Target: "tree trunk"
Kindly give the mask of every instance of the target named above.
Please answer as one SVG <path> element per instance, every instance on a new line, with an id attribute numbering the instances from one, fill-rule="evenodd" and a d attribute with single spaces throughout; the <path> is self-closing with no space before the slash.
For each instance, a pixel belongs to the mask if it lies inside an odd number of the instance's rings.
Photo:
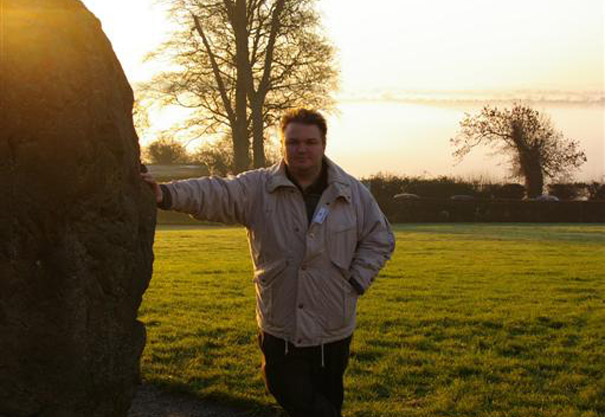
<path id="1" fill-rule="evenodd" d="M 534 198 L 542 194 L 543 190 L 544 181 L 539 150 L 535 149 L 530 149 L 524 152 L 520 152 L 519 159 L 521 167 L 521 171 L 525 179 L 526 194 L 528 198 Z"/>
<path id="2" fill-rule="evenodd" d="M 251 115 L 252 119 L 253 135 L 253 148 L 254 168 L 261 168 L 265 166 L 266 162 L 265 158 L 264 143 L 265 138 L 264 135 L 264 124 L 262 110 L 262 103 L 252 103 Z"/>
<path id="3" fill-rule="evenodd" d="M 249 139 L 247 129 L 247 88 L 248 84 L 247 80 L 248 54 L 248 34 L 246 24 L 246 0 L 237 0 L 233 14 L 232 23 L 236 40 L 236 98 L 235 107 L 236 121 L 232 129 L 233 133 L 234 153 L 234 168 L 237 174 L 250 168 Z"/>
<path id="4" fill-rule="evenodd" d="M 541 167 L 539 163 L 534 163 L 525 168 L 524 167 L 525 182 L 526 192 L 528 198 L 534 198 L 542 194 L 543 190 L 544 182 L 543 175 Z"/>
<path id="5" fill-rule="evenodd" d="M 236 38 L 236 73 L 236 94 L 235 111 L 233 109 L 213 51 L 198 17 L 192 14 L 196 29 L 202 39 L 206 51 L 210 59 L 215 79 L 218 86 L 223 103 L 228 116 L 231 130 L 234 156 L 234 169 L 237 174 L 249 168 L 250 162 L 246 114 L 247 116 L 246 101 L 247 94 L 246 87 L 246 72 L 241 60 L 242 54 L 247 54 L 247 32 L 245 24 L 246 20 L 245 0 L 238 0 L 237 7 L 233 10 L 230 5 L 226 3 Z M 246 58 L 243 62 L 247 62 L 247 55 Z"/>
<path id="6" fill-rule="evenodd" d="M 234 156 L 234 168 L 235 173 L 239 173 L 248 170 L 250 166 L 249 144 L 246 126 L 244 122 L 246 122 L 239 119 L 232 125 L 232 136 Z"/>
<path id="7" fill-rule="evenodd" d="M 543 177 L 540 149 L 529 144 L 526 137 L 521 123 L 513 119 L 511 128 L 512 130 L 512 137 L 517 149 L 521 171 L 525 179 L 525 183 L 526 193 L 528 198 L 534 198 L 542 194 L 544 182 Z"/>
<path id="8" fill-rule="evenodd" d="M 252 69 L 248 60 L 247 64 L 247 68 L 249 76 L 248 81 L 248 94 L 250 102 L 253 134 L 253 148 L 254 168 L 260 168 L 266 165 L 264 146 L 264 131 L 263 108 L 268 90 L 270 85 L 272 66 L 273 65 L 275 44 L 280 24 L 281 15 L 286 0 L 277 0 L 271 18 L 271 27 L 268 44 L 265 53 L 265 60 L 264 64 L 263 75 L 258 85 L 258 89 L 255 91 L 253 80 Z"/>

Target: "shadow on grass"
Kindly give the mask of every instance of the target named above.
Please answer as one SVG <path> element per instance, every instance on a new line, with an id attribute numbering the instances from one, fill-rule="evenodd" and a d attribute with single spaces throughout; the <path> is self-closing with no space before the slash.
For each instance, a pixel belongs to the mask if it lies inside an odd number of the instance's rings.
<path id="1" fill-rule="evenodd" d="M 195 391 L 195 387 L 209 386 L 217 382 L 212 380 L 200 381 L 195 381 L 190 385 L 178 382 L 159 380 L 144 381 L 139 387 L 131 408 L 128 417 L 146 417 L 150 416 L 161 417 L 242 417 L 286 417 L 287 415 L 279 406 L 263 404 L 255 400 L 239 398 L 222 393 L 214 393 L 202 395 Z"/>

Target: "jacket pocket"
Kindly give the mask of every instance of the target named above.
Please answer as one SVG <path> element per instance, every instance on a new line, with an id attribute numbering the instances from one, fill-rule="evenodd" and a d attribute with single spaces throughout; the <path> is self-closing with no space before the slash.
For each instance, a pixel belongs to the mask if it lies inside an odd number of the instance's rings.
<path id="1" fill-rule="evenodd" d="M 357 242 L 357 232 L 356 225 L 351 222 L 343 222 L 331 225 L 326 229 L 327 234 L 326 241 L 328 254 L 331 262 L 341 269 L 348 271 L 355 253 Z"/>
<path id="2" fill-rule="evenodd" d="M 327 250 L 329 258 L 333 268 L 340 279 L 339 285 L 341 292 L 339 314 L 340 318 L 338 327 L 347 327 L 355 317 L 356 301 L 358 296 L 355 290 L 349 282 L 350 276 L 350 268 L 354 257 L 357 244 L 357 231 L 356 224 L 352 218 L 341 217 L 329 224 L 327 230 Z"/>
<path id="3" fill-rule="evenodd" d="M 331 273 L 330 273 L 333 291 L 332 304 L 331 310 L 327 317 L 325 325 L 328 330 L 337 330 L 344 327 L 348 327 L 355 318 L 356 304 L 358 296 L 355 290 L 348 280 L 350 276 L 348 268 L 331 260 Z"/>
<path id="4" fill-rule="evenodd" d="M 265 263 L 262 265 L 257 266 L 254 272 L 254 281 L 259 284 L 265 286 L 270 285 L 277 276 L 285 269 L 289 262 L 285 259 L 280 259 L 275 261 Z"/>
<path id="5" fill-rule="evenodd" d="M 262 320 L 272 320 L 274 315 L 273 300 L 274 286 L 278 278 L 286 268 L 288 264 L 287 259 L 282 259 L 257 266 L 254 272 L 254 281 L 256 285 L 257 307 L 257 312 Z"/>

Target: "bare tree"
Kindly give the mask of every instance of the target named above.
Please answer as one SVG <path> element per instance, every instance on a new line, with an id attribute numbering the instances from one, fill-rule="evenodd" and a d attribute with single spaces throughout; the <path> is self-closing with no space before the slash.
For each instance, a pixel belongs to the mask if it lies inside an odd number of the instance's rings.
<path id="1" fill-rule="evenodd" d="M 217 140 L 204 142 L 195 150 L 191 156 L 191 162 L 205 167 L 210 175 L 225 176 L 235 173 L 234 164 L 234 156 L 231 137 L 225 135 Z M 266 164 L 270 165 L 279 161 L 281 157 L 281 143 L 268 139 L 265 144 Z"/>
<path id="2" fill-rule="evenodd" d="M 167 165 L 185 163 L 189 162 L 190 157 L 185 147 L 180 143 L 170 138 L 164 136 L 149 144 L 145 149 L 146 160 L 154 164 L 163 164 Z"/>
<path id="3" fill-rule="evenodd" d="M 460 123 L 461 131 L 451 141 L 456 148 L 453 154 L 459 160 L 463 159 L 474 147 L 481 145 L 492 147 L 500 154 L 504 154 L 510 157 L 512 177 L 524 177 L 528 197 L 534 197 L 542 194 L 545 178 L 570 177 L 587 159 L 578 142 L 565 137 L 560 131 L 556 130 L 550 118 L 526 105 L 514 104 L 511 109 L 498 109 L 497 107 L 485 106 L 479 114 L 472 116 L 467 114 Z"/>
<path id="4" fill-rule="evenodd" d="M 334 49 L 320 31 L 320 18 L 315 9 L 316 0 L 162 0 L 166 2 L 171 19 L 182 28 L 149 57 L 153 59 L 164 59 L 171 63 L 170 69 L 159 74 L 150 82 L 142 86 L 144 100 L 148 102 L 159 100 L 163 105 L 175 104 L 191 109 L 191 117 L 176 129 L 187 132 L 189 137 L 199 137 L 207 133 L 226 133 L 232 138 L 235 172 L 250 168 L 250 147 L 253 152 L 253 167 L 265 166 L 265 129 L 274 123 L 285 109 L 303 105 L 318 108 L 330 109 L 334 104 L 330 94 L 337 86 L 337 73 L 334 62 Z"/>
<path id="5" fill-rule="evenodd" d="M 234 163 L 232 142 L 228 136 L 225 136 L 214 142 L 205 142 L 195 151 L 192 157 L 193 162 L 197 163 L 205 167 L 208 171 L 210 175 L 225 176 L 234 173 Z"/>

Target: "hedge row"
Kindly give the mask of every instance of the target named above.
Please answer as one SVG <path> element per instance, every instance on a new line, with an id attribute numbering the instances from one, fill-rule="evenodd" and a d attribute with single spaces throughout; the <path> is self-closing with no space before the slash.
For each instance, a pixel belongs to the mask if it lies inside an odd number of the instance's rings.
<path id="1" fill-rule="evenodd" d="M 551 201 L 484 200 L 460 201 L 448 199 L 420 199 L 414 200 L 393 201 L 382 208 L 386 215 L 392 223 L 411 222 L 557 222 L 582 223 L 605 222 L 605 201 Z"/>
<path id="2" fill-rule="evenodd" d="M 434 178 L 412 177 L 402 177 L 384 174 L 379 174 L 362 180 L 370 189 L 377 200 L 382 203 L 393 198 L 394 195 L 404 193 L 414 194 L 426 198 L 448 198 L 454 195 L 467 195 L 482 199 L 515 199 L 520 200 L 525 197 L 525 188 L 522 184 L 514 183 L 494 183 L 480 179 L 468 180 L 443 176 Z M 605 183 L 593 181 L 586 183 L 581 182 L 548 184 L 543 192 L 557 197 L 561 200 L 605 200 Z"/>

